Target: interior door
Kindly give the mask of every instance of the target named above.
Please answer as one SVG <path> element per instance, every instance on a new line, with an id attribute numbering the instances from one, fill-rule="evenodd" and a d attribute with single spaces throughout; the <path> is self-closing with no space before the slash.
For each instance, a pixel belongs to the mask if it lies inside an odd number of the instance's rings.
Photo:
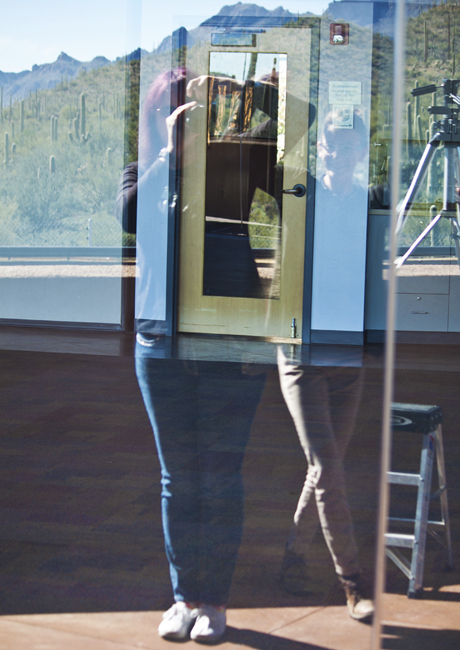
<path id="1" fill-rule="evenodd" d="M 180 198 L 180 238 L 178 320 L 178 331 L 268 337 L 299 338 L 301 333 L 304 266 L 307 170 L 309 153 L 308 127 L 314 113 L 310 100 L 310 70 L 312 43 L 312 28 L 307 25 L 301 27 L 278 27 L 266 29 L 210 33 L 209 44 L 188 48 L 187 64 L 199 80 L 193 83 L 203 91 L 201 102 L 187 113 L 184 140 L 194 144 L 184 146 Z"/>

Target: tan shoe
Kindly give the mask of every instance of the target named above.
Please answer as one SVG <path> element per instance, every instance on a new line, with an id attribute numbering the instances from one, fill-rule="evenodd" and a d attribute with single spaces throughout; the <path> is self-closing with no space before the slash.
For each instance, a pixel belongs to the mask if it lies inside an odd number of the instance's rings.
<path id="1" fill-rule="evenodd" d="M 349 577 L 339 576 L 339 580 L 345 592 L 346 596 L 348 611 L 351 618 L 363 622 L 371 619 L 374 612 L 374 606 L 372 600 L 364 597 L 362 591 L 362 587 L 360 583 L 360 574 L 356 574 Z"/>

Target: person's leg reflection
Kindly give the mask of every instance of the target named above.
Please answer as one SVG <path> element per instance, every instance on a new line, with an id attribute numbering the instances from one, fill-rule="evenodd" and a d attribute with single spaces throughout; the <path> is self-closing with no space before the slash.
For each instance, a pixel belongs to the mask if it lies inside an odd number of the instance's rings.
<path id="1" fill-rule="evenodd" d="M 201 451 L 200 456 L 200 468 L 203 535 L 201 544 L 203 577 L 201 600 L 206 603 L 227 604 L 232 578 L 241 539 L 244 515 L 244 491 L 241 470 L 252 421 L 265 383 L 265 375 L 250 376 L 243 374 L 241 364 L 208 364 L 200 367 L 199 384 L 200 413 L 199 430 Z"/>
<path id="2" fill-rule="evenodd" d="M 200 476 L 197 462 L 198 450 L 197 422 L 198 418 L 197 383 L 193 370 L 182 361 L 152 359 L 145 356 L 136 358 L 136 370 L 139 384 L 153 430 L 161 468 L 162 498 L 162 518 L 166 553 L 169 564 L 174 600 L 192 603 L 200 601 L 199 565 L 200 549 Z"/>
<path id="3" fill-rule="evenodd" d="M 171 614 L 180 618 L 178 631 L 170 632 L 171 624 L 168 618 L 167 632 L 163 635 L 160 624 L 160 634 L 169 638 L 186 638 L 192 626 L 191 638 L 198 640 L 216 640 L 225 631 L 225 611 L 241 539 L 244 511 L 244 497 L 241 468 L 254 414 L 259 402 L 265 379 L 263 374 L 252 376 L 242 373 L 242 365 L 202 362 L 160 361 L 143 356 L 136 359 L 138 380 L 154 432 L 162 471 L 162 510 L 165 544 L 175 601 L 182 606 Z M 184 607 L 189 606 L 190 615 Z"/>
<path id="4" fill-rule="evenodd" d="M 306 478 L 296 510 L 290 537 L 288 541 L 282 571 L 284 586 L 289 592 L 300 593 L 307 591 L 306 556 L 319 522 L 338 577 L 356 583 L 360 571 L 350 508 L 346 497 L 345 476 L 342 459 L 353 431 L 361 392 L 360 370 L 301 366 L 289 362 L 280 347 L 278 355 L 278 361 L 281 389 L 287 406 L 293 419 L 308 465 Z M 355 618 L 368 618 L 372 613 L 372 602 L 359 598 L 360 605 L 358 612 L 357 602 L 352 605 L 347 591 L 347 598 L 350 614 Z"/>

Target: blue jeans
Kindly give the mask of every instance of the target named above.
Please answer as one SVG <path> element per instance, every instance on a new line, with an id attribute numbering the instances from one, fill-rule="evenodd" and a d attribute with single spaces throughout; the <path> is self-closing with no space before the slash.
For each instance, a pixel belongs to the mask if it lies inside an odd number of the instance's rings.
<path id="1" fill-rule="evenodd" d="M 154 359 L 143 354 L 136 357 L 136 373 L 144 401 L 153 429 L 161 467 L 162 499 L 162 518 L 166 550 L 175 600 L 220 605 L 227 603 L 241 538 L 244 514 L 244 496 L 241 468 L 254 414 L 260 399 L 266 375 L 250 376 L 243 374 L 241 364 Z"/>

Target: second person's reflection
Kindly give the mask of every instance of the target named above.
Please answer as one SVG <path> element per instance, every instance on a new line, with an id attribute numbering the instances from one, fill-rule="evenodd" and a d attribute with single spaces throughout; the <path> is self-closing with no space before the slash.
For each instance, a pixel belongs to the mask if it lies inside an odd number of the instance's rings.
<path id="1" fill-rule="evenodd" d="M 319 524 L 331 555 L 336 573 L 345 593 L 350 616 L 357 620 L 368 620 L 373 614 L 373 602 L 364 596 L 360 573 L 360 568 L 352 518 L 346 494 L 343 458 L 354 429 L 362 388 L 361 369 L 349 368 L 303 366 L 290 360 L 281 346 L 278 352 L 278 366 L 282 393 L 295 425 L 308 465 L 305 482 L 297 506 L 290 536 L 286 546 L 282 569 L 282 581 L 286 591 L 299 595 L 309 591 L 308 564 L 309 550 Z"/>
<path id="2" fill-rule="evenodd" d="M 332 558 L 337 576 L 345 591 L 349 615 L 356 620 L 369 620 L 373 613 L 373 602 L 364 596 L 352 518 L 345 490 L 345 475 L 342 461 L 354 429 L 362 385 L 361 371 L 357 369 L 302 366 L 288 359 L 281 347 L 278 353 L 278 364 L 282 393 L 295 425 L 308 465 L 306 479 L 296 510 L 291 534 L 287 544 L 282 569 L 282 581 L 287 592 L 298 594 L 308 592 L 309 587 L 307 571 L 308 551 L 319 523 Z M 367 152 L 366 130 L 362 119 L 356 112 L 353 116 L 352 128 L 341 128 L 341 111 L 332 111 L 326 116 L 318 143 L 318 157 L 323 166 L 323 173 L 316 181 L 316 196 L 322 211 L 317 217 L 329 222 L 331 231 L 344 233 L 354 227 L 355 203 L 365 197 L 365 190 L 353 181 L 356 165 L 363 160 Z M 351 252 L 344 251 L 345 261 Z M 344 269 L 337 268 L 335 273 L 343 273 Z"/>

